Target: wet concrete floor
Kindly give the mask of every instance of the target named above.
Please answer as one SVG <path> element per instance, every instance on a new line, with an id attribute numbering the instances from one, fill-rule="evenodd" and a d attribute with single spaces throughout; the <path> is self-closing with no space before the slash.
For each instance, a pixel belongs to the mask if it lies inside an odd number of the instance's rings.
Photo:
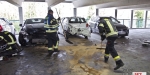
<path id="1" fill-rule="evenodd" d="M 95 49 L 99 47 L 100 47 L 100 37 L 98 34 L 92 33 L 92 35 L 88 40 L 83 38 L 84 37 L 73 37 L 69 39 L 75 44 L 69 44 L 65 41 L 63 36 L 59 34 L 60 40 L 59 48 L 60 52 L 59 53 L 55 53 L 50 57 L 46 57 L 47 53 L 47 49 L 48 48 L 43 45 L 33 46 L 27 47 L 23 47 L 24 49 L 19 56 L 15 56 L 10 59 L 12 60 L 6 61 L 0 61 L 0 75 L 132 75 L 132 72 L 137 72 L 141 71 L 143 72 L 147 72 L 147 75 L 150 75 L 150 46 L 148 47 L 142 47 L 142 42 L 145 40 L 150 40 L 150 33 L 149 29 L 131 29 L 130 31 L 130 35 L 127 37 L 123 38 L 119 38 L 117 39 L 115 47 L 122 59 L 125 64 L 125 66 L 116 71 L 113 70 L 114 66 L 115 68 L 115 63 L 112 57 L 110 56 L 109 62 L 107 64 L 103 62 L 104 50 L 105 49 Z M 105 46 L 106 40 L 103 42 L 103 46 Z"/>

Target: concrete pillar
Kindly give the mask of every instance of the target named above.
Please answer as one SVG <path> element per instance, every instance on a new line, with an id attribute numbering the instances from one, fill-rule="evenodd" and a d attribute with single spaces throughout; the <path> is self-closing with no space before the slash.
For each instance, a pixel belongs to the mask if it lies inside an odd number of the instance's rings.
<path id="1" fill-rule="evenodd" d="M 50 8 L 52 7 L 48 7 L 48 10 L 52 9 Z"/>
<path id="2" fill-rule="evenodd" d="M 77 8 L 74 8 L 73 13 L 74 11 L 74 17 L 77 17 Z"/>
<path id="3" fill-rule="evenodd" d="M 130 28 L 132 28 L 133 24 L 133 14 L 134 10 L 131 10 L 131 24 Z"/>
<path id="4" fill-rule="evenodd" d="M 115 17 L 117 20 L 117 16 L 118 12 L 117 14 L 117 9 L 115 9 Z"/>
<path id="5" fill-rule="evenodd" d="M 23 11 L 22 7 L 18 7 L 19 13 L 19 18 L 20 24 L 23 24 Z"/>
<path id="6" fill-rule="evenodd" d="M 96 16 L 99 16 L 99 9 L 96 9 Z"/>
<path id="7" fill-rule="evenodd" d="M 147 23 L 148 11 L 146 11 L 145 14 L 145 27 L 143 28 L 146 28 L 147 24 Z"/>

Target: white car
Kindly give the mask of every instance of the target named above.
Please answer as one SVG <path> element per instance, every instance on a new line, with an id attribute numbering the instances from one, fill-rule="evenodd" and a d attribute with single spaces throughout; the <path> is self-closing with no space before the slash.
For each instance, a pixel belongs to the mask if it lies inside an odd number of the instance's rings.
<path id="1" fill-rule="evenodd" d="M 16 30 L 13 24 L 6 19 L 4 18 L 0 18 L 0 26 L 5 30 L 3 31 L 7 31 L 13 33 L 15 35 Z"/>
<path id="2" fill-rule="evenodd" d="M 67 38 L 70 36 L 67 34 L 74 35 L 83 35 L 87 40 L 89 36 L 90 38 L 91 34 L 91 31 L 89 26 L 85 19 L 86 18 L 78 17 L 65 17 L 63 18 L 62 18 L 61 22 L 62 20 L 61 24 L 62 23 L 62 26 L 60 25 L 59 29 L 59 33 L 63 33 L 63 31 L 62 27 L 63 26 L 64 29 L 66 33 Z"/>

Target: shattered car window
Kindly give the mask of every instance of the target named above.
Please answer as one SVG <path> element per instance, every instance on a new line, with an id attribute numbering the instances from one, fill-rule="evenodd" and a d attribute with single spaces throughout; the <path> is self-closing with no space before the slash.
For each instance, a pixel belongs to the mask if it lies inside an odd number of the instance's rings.
<path id="1" fill-rule="evenodd" d="M 86 20 L 83 18 L 71 18 L 69 21 L 69 23 L 86 23 Z"/>
<path id="2" fill-rule="evenodd" d="M 27 21 L 26 19 L 26 24 L 30 24 L 39 23 L 44 23 L 44 19 L 28 19 Z"/>

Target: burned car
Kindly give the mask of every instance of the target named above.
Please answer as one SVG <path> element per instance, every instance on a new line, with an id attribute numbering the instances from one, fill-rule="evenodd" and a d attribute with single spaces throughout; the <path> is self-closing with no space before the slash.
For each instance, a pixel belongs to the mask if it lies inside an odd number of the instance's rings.
<path id="1" fill-rule="evenodd" d="M 45 23 L 44 25 L 44 18 L 29 18 L 31 19 L 26 19 L 24 23 L 25 24 L 20 24 L 21 28 L 20 32 L 19 33 L 19 43 L 22 45 L 20 46 L 25 46 L 29 44 L 46 44 L 47 42 L 46 37 L 46 33 L 44 27 Z"/>
<path id="2" fill-rule="evenodd" d="M 91 33 L 90 28 L 88 24 L 85 19 L 86 18 L 78 17 L 65 17 L 63 18 L 62 18 L 61 22 L 62 20 L 62 25 L 61 27 L 61 24 L 59 28 L 59 33 L 63 33 L 63 30 L 64 29 L 64 30 L 66 33 L 66 37 L 69 38 L 69 35 L 83 35 L 87 40 L 89 36 L 90 38 Z M 63 28 L 63 29 L 62 30 L 62 27 L 63 25 Z"/>

